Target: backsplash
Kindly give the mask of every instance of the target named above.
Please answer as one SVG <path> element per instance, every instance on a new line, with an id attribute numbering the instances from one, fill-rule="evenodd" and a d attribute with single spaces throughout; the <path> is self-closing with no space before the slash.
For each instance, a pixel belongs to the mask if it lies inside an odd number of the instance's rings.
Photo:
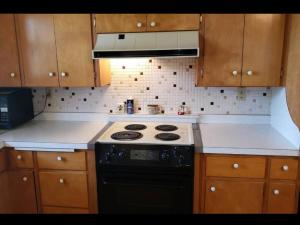
<path id="1" fill-rule="evenodd" d="M 271 94 L 271 88 L 247 88 L 211 87 L 207 88 L 199 87 L 195 87 L 195 59 L 187 58 L 181 59 L 111 59 L 112 75 L 111 85 L 106 87 L 76 88 L 53 88 L 49 89 L 39 88 L 33 88 L 34 106 L 36 112 L 43 110 L 44 106 L 46 112 L 91 112 L 112 113 L 116 112 L 118 104 L 123 102 L 131 95 L 134 99 L 136 113 L 147 113 L 147 104 L 160 104 L 162 112 L 169 114 L 177 113 L 178 107 L 184 103 L 193 114 L 270 114 Z M 51 93 L 45 107 L 45 96 L 47 89 Z M 245 92 L 245 97 L 241 99 L 238 94 L 241 90 Z"/>

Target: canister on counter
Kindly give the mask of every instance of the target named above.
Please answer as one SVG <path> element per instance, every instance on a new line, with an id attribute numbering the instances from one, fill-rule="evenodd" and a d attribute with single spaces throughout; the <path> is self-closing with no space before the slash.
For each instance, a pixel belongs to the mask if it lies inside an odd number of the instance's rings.
<path id="1" fill-rule="evenodd" d="M 132 97 L 129 97 L 127 100 L 127 114 L 134 114 L 134 101 Z"/>

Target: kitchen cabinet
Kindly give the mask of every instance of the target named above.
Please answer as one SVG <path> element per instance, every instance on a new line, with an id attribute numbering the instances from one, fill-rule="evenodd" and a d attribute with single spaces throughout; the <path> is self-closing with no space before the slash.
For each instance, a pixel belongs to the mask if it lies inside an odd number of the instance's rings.
<path id="1" fill-rule="evenodd" d="M 146 31 L 147 22 L 146 21 L 146 14 L 97 14 L 95 15 L 96 23 L 96 33 L 109 33 L 128 32 L 142 32 Z"/>
<path id="2" fill-rule="evenodd" d="M 21 87 L 21 80 L 19 64 L 18 48 L 17 43 L 15 25 L 15 19 L 13 14 L 1 14 L 0 17 L 0 60 L 1 64 L 0 71 L 0 87 Z"/>
<path id="3" fill-rule="evenodd" d="M 23 71 L 24 86 L 31 87 L 90 87 L 95 86 L 93 62 L 91 55 L 92 47 L 92 41 L 91 18 L 90 14 L 16 14 L 17 22 L 17 28 L 19 39 Z"/>
<path id="4" fill-rule="evenodd" d="M 147 31 L 169 31 L 190 30 L 197 30 L 199 29 L 200 19 L 200 14 L 147 14 Z"/>
<path id="5" fill-rule="evenodd" d="M 281 14 L 210 14 L 208 15 L 203 15 L 204 29 L 203 33 L 204 45 L 203 59 L 200 58 L 200 67 L 197 76 L 198 86 L 279 86 L 280 82 L 285 21 L 285 15 Z"/>
<path id="6" fill-rule="evenodd" d="M 294 122 L 296 126 L 300 129 L 300 100 L 299 96 L 300 78 L 300 66 L 298 60 L 300 57 L 300 47 L 299 43 L 300 37 L 300 14 L 287 14 L 287 21 L 286 36 L 283 65 L 283 84 L 286 88 L 286 95 L 288 107 L 289 111 Z"/>
<path id="7" fill-rule="evenodd" d="M 24 169 L 28 169 L 33 168 L 33 155 L 31 151 L 21 151 L 12 150 L 8 151 L 8 160 L 11 168 Z"/>
<path id="8" fill-rule="evenodd" d="M 96 28 L 96 33 L 108 33 L 131 32 L 143 32 L 166 31 L 191 30 L 198 30 L 200 21 L 200 14 L 95 14 Z"/>
<path id="9" fill-rule="evenodd" d="M 205 200 L 205 213 L 262 213 L 264 182 L 260 181 L 249 181 L 223 180 L 214 179 L 206 181 Z"/>
<path id="10" fill-rule="evenodd" d="M 298 202 L 298 192 L 297 188 L 298 167 L 299 159 L 295 157 L 283 157 L 261 156 L 213 154 L 204 154 L 196 153 L 195 160 L 194 213 L 296 213 Z"/>
<path id="11" fill-rule="evenodd" d="M 8 180 L 9 192 L 9 196 L 11 208 L 11 212 L 16 213 L 37 213 L 37 203 L 35 189 L 35 185 L 34 176 L 32 171 L 18 170 L 20 171 L 9 171 L 7 172 Z"/>

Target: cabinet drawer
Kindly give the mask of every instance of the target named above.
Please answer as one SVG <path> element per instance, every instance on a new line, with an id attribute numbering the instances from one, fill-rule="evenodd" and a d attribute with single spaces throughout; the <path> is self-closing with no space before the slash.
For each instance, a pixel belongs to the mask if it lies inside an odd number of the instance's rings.
<path id="1" fill-rule="evenodd" d="M 37 156 L 38 165 L 40 169 L 47 169 L 66 170 L 86 170 L 86 157 L 85 152 L 62 153 L 58 152 L 39 152 L 38 151 Z"/>
<path id="2" fill-rule="evenodd" d="M 44 214 L 88 214 L 89 212 L 89 210 L 88 209 L 78 208 L 73 208 L 57 207 L 43 207 L 43 209 L 42 210 Z"/>
<path id="3" fill-rule="evenodd" d="M 69 207 L 88 208 L 88 197 L 87 176 L 86 172 L 77 171 L 67 172 L 58 172 L 40 172 L 39 175 L 40 182 L 41 200 L 43 206 L 56 206 Z"/>
<path id="4" fill-rule="evenodd" d="M 8 150 L 9 162 L 11 166 L 11 167 L 16 168 L 33 168 L 33 155 L 31 151 L 22 151 L 10 150 L 9 152 Z"/>
<path id="5" fill-rule="evenodd" d="M 296 184 L 292 183 L 287 183 L 271 182 L 270 185 L 268 195 L 267 213 L 295 213 L 296 201 Z"/>
<path id="6" fill-rule="evenodd" d="M 297 177 L 298 165 L 298 161 L 297 159 L 287 158 L 275 158 L 271 159 L 271 164 L 270 177 L 273 179 L 288 179 L 295 180 Z"/>
<path id="7" fill-rule="evenodd" d="M 262 157 L 239 157 L 233 156 L 235 157 L 225 156 L 207 156 L 206 159 L 206 176 L 230 177 L 234 177 L 257 178 L 265 178 L 265 173 L 266 159 Z"/>

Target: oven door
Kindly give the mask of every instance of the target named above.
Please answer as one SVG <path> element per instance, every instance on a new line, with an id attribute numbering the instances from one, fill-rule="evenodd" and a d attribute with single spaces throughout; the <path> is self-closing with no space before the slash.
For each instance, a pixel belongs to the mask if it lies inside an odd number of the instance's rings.
<path id="1" fill-rule="evenodd" d="M 99 185 L 99 213 L 152 213 L 154 214 L 159 213 L 192 213 L 192 192 L 193 187 L 192 178 L 185 176 L 149 174 L 127 173 L 114 173 L 116 174 L 104 175 L 98 179 Z"/>

